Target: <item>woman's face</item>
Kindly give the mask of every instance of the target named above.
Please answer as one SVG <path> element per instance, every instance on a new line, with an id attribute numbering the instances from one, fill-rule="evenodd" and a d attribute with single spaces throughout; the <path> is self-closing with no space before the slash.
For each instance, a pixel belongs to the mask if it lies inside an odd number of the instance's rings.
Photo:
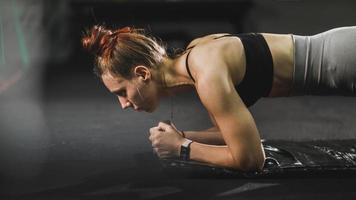
<path id="1" fill-rule="evenodd" d="M 116 76 L 109 73 L 104 73 L 101 77 L 106 88 L 112 93 L 117 96 L 120 105 L 124 109 L 131 107 L 136 111 L 140 111 L 153 112 L 157 108 L 159 101 L 159 93 L 157 85 L 150 77 L 144 74 L 135 74 L 132 79 L 128 80 L 120 76 Z"/>

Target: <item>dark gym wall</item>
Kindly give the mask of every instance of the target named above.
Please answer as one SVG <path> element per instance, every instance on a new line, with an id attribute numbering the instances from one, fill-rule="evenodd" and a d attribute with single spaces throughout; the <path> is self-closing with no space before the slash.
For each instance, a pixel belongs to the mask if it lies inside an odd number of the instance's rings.
<path id="1" fill-rule="evenodd" d="M 280 33 L 309 34 L 315 34 L 335 27 L 344 26 L 350 26 L 355 24 L 356 15 L 354 11 L 356 5 L 355 1 L 349 0 L 333 1 L 329 0 L 325 1 L 321 0 L 258 0 L 254 1 L 254 6 L 245 21 L 245 31 L 272 32 Z"/>

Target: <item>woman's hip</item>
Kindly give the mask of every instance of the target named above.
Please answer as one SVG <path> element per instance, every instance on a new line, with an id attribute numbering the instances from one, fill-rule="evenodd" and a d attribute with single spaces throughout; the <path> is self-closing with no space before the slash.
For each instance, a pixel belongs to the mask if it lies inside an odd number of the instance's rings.
<path id="1" fill-rule="evenodd" d="M 307 36 L 293 35 L 294 49 L 294 62 L 293 85 L 293 89 L 292 94 L 297 95 L 356 95 L 356 26 L 351 27 L 345 27 L 337 28 L 311 36 Z"/>

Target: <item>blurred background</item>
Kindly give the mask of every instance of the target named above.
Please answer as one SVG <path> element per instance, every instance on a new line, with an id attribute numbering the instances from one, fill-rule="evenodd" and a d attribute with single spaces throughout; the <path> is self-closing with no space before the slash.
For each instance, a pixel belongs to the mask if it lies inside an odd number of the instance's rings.
<path id="1" fill-rule="evenodd" d="M 96 24 L 104 24 L 111 27 L 133 26 L 146 29 L 155 36 L 165 41 L 169 48 L 184 48 L 193 38 L 213 33 L 226 32 L 232 33 L 255 32 L 288 33 L 303 35 L 312 35 L 335 27 L 356 25 L 356 2 L 349 0 L 328 1 L 322 0 L 220 0 L 199 1 L 195 0 L 107 0 L 103 1 L 83 0 L 42 1 L 38 0 L 0 0 L 0 193 L 8 198 L 13 194 L 23 194 L 81 183 L 89 177 L 102 177 L 100 186 L 105 185 L 110 178 L 115 177 L 115 181 L 124 179 L 128 182 L 142 178 L 134 175 L 139 172 L 142 176 L 149 175 L 145 171 L 147 164 L 144 160 L 154 157 L 148 137 L 148 129 L 156 125 L 160 120 L 169 119 L 172 109 L 174 122 L 180 130 L 197 130 L 207 128 L 212 125 L 196 94 L 184 94 L 175 96 L 172 100 L 173 108 L 169 99 L 164 99 L 156 112 L 151 114 L 135 113 L 131 110 L 123 111 L 116 102 L 115 97 L 108 93 L 99 80 L 93 73 L 93 59 L 81 48 L 81 37 L 86 30 Z M 298 96 L 287 98 L 263 98 L 250 108 L 259 129 L 262 138 L 292 140 L 347 139 L 356 137 L 356 100 L 350 97 L 335 97 Z M 96 188 L 96 184 L 92 187 L 86 186 L 83 190 Z M 114 172 L 106 176 L 102 174 Z"/>

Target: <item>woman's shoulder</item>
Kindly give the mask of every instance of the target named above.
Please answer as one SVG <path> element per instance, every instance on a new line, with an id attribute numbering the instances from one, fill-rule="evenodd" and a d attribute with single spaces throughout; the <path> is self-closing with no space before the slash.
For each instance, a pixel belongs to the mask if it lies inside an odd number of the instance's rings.
<path id="1" fill-rule="evenodd" d="M 215 34 L 210 34 L 199 37 L 198 37 L 194 39 L 187 45 L 187 49 L 191 48 L 197 45 L 198 43 L 199 45 L 215 39 L 224 35 L 228 35 L 231 33 L 213 33 Z"/>
<path id="2" fill-rule="evenodd" d="M 237 71 L 236 69 L 242 64 L 244 64 L 244 52 L 242 44 L 240 40 L 235 38 L 229 37 L 222 40 L 221 39 L 213 41 L 210 41 L 215 38 L 220 37 L 227 34 L 225 32 L 220 34 L 214 34 L 203 37 L 199 42 L 199 45 L 192 46 L 195 48 L 190 48 L 187 53 L 190 57 L 187 57 L 189 65 L 192 71 L 198 71 L 211 72 L 215 73 L 222 70 L 226 67 L 230 71 Z M 194 39 L 191 44 L 194 45 Z"/>

